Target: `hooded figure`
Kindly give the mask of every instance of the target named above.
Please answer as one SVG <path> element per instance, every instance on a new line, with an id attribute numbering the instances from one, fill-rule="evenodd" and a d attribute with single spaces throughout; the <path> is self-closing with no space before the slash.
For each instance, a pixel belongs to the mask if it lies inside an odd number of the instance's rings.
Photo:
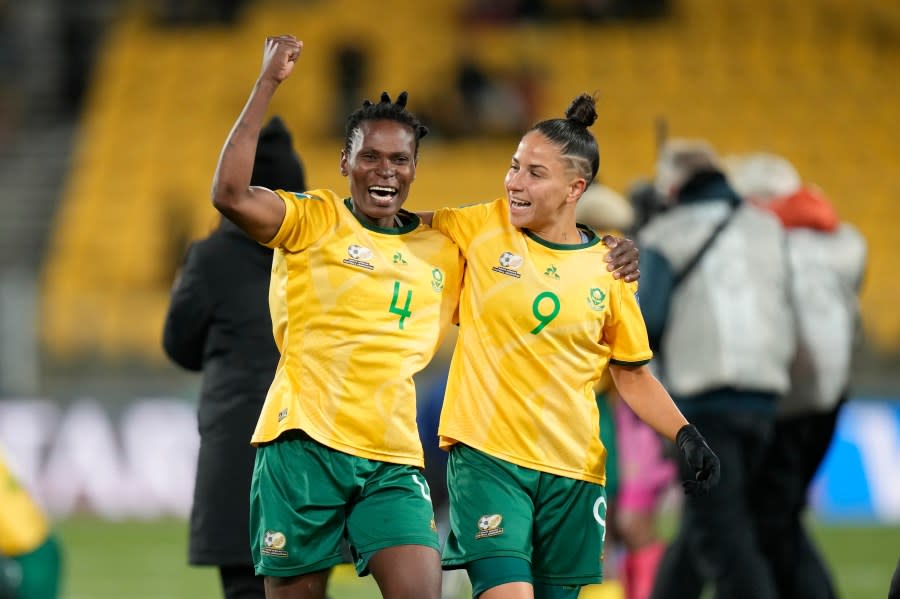
<path id="1" fill-rule="evenodd" d="M 210 236 L 191 245 L 173 289 L 163 331 L 163 346 L 167 355 L 179 366 L 204 374 L 198 409 L 200 441 L 193 505 L 190 521 L 189 564 L 219 566 L 225 597 L 264 597 L 263 578 L 254 576 L 249 541 L 249 492 L 255 452 L 249 441 L 280 356 L 274 339 L 267 297 L 274 252 L 256 242 L 224 217 Z M 291 136 L 280 117 L 273 117 L 260 132 L 251 185 L 301 192 L 306 189 L 303 166 L 293 148 Z"/>

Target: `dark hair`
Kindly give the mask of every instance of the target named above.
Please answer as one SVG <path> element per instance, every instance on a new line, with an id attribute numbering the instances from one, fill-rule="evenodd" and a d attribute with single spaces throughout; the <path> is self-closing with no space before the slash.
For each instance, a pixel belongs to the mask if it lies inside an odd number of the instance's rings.
<path id="1" fill-rule="evenodd" d="M 565 113 L 565 118 L 559 118 L 544 120 L 534 125 L 530 131 L 538 131 L 555 144 L 559 146 L 562 154 L 572 160 L 575 167 L 581 170 L 589 183 L 594 179 L 599 169 L 599 151 L 596 139 L 588 129 L 596 120 L 597 116 L 596 107 L 596 98 L 586 93 L 582 93 L 573 100 Z"/>
<path id="2" fill-rule="evenodd" d="M 367 100 L 363 102 L 362 107 L 357 109 L 349 116 L 346 125 L 344 150 L 348 155 L 351 150 L 352 140 L 355 132 L 363 121 L 380 120 L 391 120 L 407 126 L 411 128 L 415 137 L 415 156 L 418 152 L 419 141 L 428 134 L 428 128 L 422 124 L 414 114 L 406 110 L 406 106 L 408 95 L 406 91 L 402 91 L 398 96 L 396 102 L 392 102 L 387 92 L 382 92 L 380 100 L 377 104 Z"/>

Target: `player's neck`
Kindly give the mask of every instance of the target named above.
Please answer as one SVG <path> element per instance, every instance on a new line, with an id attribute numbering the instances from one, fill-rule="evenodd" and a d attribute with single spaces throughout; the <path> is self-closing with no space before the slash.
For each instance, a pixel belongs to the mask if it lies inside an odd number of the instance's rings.
<path id="1" fill-rule="evenodd" d="M 392 216 L 374 219 L 365 214 L 356 207 L 355 203 L 351 199 L 350 204 L 351 211 L 357 219 L 362 223 L 380 228 L 390 229 L 391 228 L 400 228 L 404 225 L 399 214 L 396 214 Z"/>
<path id="2" fill-rule="evenodd" d="M 581 234 L 577 227 L 573 224 L 560 225 L 554 224 L 530 230 L 533 234 L 550 243 L 562 245 L 572 245 L 584 243 Z"/>

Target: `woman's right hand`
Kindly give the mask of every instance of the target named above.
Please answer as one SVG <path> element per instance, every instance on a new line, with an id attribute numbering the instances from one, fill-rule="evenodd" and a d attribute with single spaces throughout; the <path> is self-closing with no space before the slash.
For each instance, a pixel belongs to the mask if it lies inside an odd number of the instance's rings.
<path id="1" fill-rule="evenodd" d="M 267 36 L 265 47 L 260 79 L 269 79 L 278 85 L 290 76 L 302 50 L 303 42 L 291 35 Z"/>

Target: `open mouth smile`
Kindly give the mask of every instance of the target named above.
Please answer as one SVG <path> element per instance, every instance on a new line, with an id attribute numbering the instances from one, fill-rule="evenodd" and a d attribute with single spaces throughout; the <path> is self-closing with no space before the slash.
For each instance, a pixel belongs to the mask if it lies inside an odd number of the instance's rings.
<path id="1" fill-rule="evenodd" d="M 383 186 L 373 186 L 368 187 L 367 191 L 377 205 L 384 206 L 389 206 L 398 192 L 397 187 Z"/>

